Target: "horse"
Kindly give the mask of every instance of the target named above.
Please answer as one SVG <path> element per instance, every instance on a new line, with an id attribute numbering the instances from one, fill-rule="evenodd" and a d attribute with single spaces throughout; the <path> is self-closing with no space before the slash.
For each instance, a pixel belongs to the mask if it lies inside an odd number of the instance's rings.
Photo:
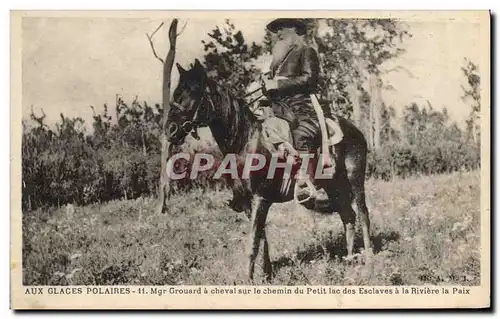
<path id="1" fill-rule="evenodd" d="M 257 119 L 243 98 L 238 98 L 234 92 L 210 79 L 197 58 L 194 64 L 188 71 L 177 63 L 176 65 L 179 72 L 179 82 L 174 91 L 169 116 L 168 138 L 170 143 L 177 145 L 183 144 L 188 134 L 196 134 L 197 127 L 209 127 L 223 155 L 234 154 L 244 159 L 248 153 L 255 152 L 269 156 L 269 151 L 262 141 L 262 122 Z M 365 201 L 365 177 L 367 150 L 367 144 L 364 135 L 354 124 L 342 117 L 338 117 L 339 124 L 344 134 L 343 138 L 335 147 L 335 155 L 336 168 L 332 177 L 324 180 L 315 180 L 315 186 L 324 189 L 331 204 L 329 213 L 338 212 L 344 227 L 347 250 L 347 259 L 352 259 L 353 253 L 355 222 L 357 218 L 361 221 L 364 249 L 371 254 L 370 227 L 369 213 Z M 273 203 L 283 203 L 294 199 L 292 192 L 285 193 L 279 192 L 283 178 L 267 179 L 261 175 L 255 174 L 246 179 L 238 179 L 234 181 L 233 189 L 234 199 L 238 201 L 250 220 L 248 268 L 248 277 L 253 283 L 255 262 L 259 252 L 261 241 L 263 241 L 263 269 L 269 282 L 272 278 L 272 266 L 269 254 L 269 245 L 265 228 L 268 213 Z"/>

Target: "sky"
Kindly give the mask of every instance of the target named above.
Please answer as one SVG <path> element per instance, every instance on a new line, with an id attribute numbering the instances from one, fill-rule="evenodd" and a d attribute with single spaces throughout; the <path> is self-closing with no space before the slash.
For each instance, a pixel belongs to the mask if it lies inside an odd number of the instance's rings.
<path id="1" fill-rule="evenodd" d="M 32 105 L 37 115 L 43 110 L 49 123 L 58 122 L 60 113 L 70 117 L 78 116 L 90 121 L 92 115 L 91 104 L 99 112 L 106 102 L 113 111 L 116 93 L 129 102 L 137 95 L 140 101 L 146 101 L 151 104 L 161 102 L 161 64 L 153 55 L 145 34 L 153 32 L 161 21 L 149 19 L 129 18 L 46 18 L 30 17 L 23 18 L 22 97 L 23 118 L 27 118 Z M 480 25 L 459 20 L 437 21 L 428 20 L 421 22 L 407 22 L 413 37 L 404 41 L 403 47 L 407 52 L 387 66 L 388 70 L 395 65 L 404 66 L 412 74 L 403 71 L 390 73 L 384 76 L 384 81 L 394 87 L 395 91 L 383 92 L 383 100 L 399 112 L 407 103 L 416 102 L 425 106 L 427 99 L 436 109 L 446 107 L 452 119 L 461 122 L 466 118 L 469 108 L 461 99 L 462 89 L 465 80 L 460 69 L 466 57 L 479 64 L 481 56 L 479 48 Z M 179 30 L 187 23 L 177 41 L 176 61 L 185 67 L 204 54 L 201 40 L 208 39 L 207 34 L 217 25 L 223 25 L 224 19 L 203 19 L 193 17 L 179 20 Z M 265 33 L 265 26 L 270 19 L 247 19 L 231 19 L 235 26 L 242 31 L 247 41 L 261 42 Z M 169 20 L 154 38 L 155 46 L 159 56 L 165 56 L 169 46 L 167 35 Z M 174 67 L 172 78 L 173 85 L 177 84 L 178 74 Z"/>

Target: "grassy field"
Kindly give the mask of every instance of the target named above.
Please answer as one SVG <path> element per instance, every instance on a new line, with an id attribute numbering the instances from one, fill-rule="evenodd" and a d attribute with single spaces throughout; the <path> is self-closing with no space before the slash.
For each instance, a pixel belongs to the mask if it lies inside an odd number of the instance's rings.
<path id="1" fill-rule="evenodd" d="M 245 275 L 248 222 L 243 216 L 225 207 L 224 202 L 232 196 L 226 191 L 195 192 L 172 198 L 170 216 L 159 216 L 154 213 L 154 200 L 148 198 L 81 207 L 26 212 L 23 217 L 23 271 L 24 285 L 100 285 L 123 284 L 166 285 L 195 284 L 247 284 Z M 367 182 L 367 202 L 371 217 L 375 254 L 370 263 L 365 263 L 365 255 L 358 250 L 358 258 L 349 263 L 342 259 L 345 254 L 344 233 L 338 214 L 326 215 L 310 212 L 292 203 L 273 205 L 268 218 L 267 231 L 275 274 L 272 284 L 283 285 L 402 285 L 445 284 L 478 285 L 480 280 L 480 213 L 479 209 L 480 177 L 478 172 L 388 181 L 371 180 Z M 256 268 L 256 283 L 263 283 L 262 270 Z M 362 247 L 361 232 L 357 231 L 356 247 Z"/>

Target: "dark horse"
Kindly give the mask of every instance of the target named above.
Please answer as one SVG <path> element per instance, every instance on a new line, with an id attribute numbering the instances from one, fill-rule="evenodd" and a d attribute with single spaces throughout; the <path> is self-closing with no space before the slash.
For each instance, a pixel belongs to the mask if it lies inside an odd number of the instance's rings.
<path id="1" fill-rule="evenodd" d="M 245 101 L 237 98 L 227 89 L 222 87 L 209 78 L 197 58 L 193 67 L 187 71 L 177 64 L 180 75 L 179 83 L 173 94 L 173 100 L 169 115 L 170 143 L 175 144 L 182 144 L 189 133 L 195 133 L 197 127 L 209 127 L 220 149 L 224 155 L 231 153 L 243 159 L 249 153 L 256 152 L 270 156 L 269 150 L 263 141 L 261 128 L 262 124 L 246 105 Z M 316 186 L 325 190 L 331 203 L 329 212 L 338 211 L 345 229 L 348 258 L 352 258 L 354 239 L 354 228 L 357 215 L 361 222 L 365 249 L 371 253 L 370 236 L 370 224 L 364 189 L 367 146 L 363 134 L 351 123 L 345 119 L 339 118 L 341 128 L 344 134 L 343 140 L 336 145 L 336 167 L 333 178 L 315 181 Z M 236 180 L 233 186 L 234 200 L 237 200 L 251 221 L 251 227 L 249 243 L 249 253 L 248 276 L 253 279 L 255 262 L 260 246 L 261 239 L 264 243 L 264 271 L 268 280 L 272 278 L 272 270 L 265 228 L 268 211 L 273 203 L 281 203 L 293 200 L 293 188 L 284 196 L 279 190 L 283 178 L 266 179 L 263 175 L 256 174 L 247 179 Z"/>

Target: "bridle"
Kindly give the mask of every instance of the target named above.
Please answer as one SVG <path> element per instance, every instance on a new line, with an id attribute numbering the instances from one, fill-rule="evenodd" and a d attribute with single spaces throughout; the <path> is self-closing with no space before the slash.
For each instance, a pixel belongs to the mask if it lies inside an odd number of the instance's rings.
<path id="1" fill-rule="evenodd" d="M 185 121 L 179 126 L 175 123 L 172 124 L 174 129 L 169 132 L 170 136 L 173 136 L 180 129 L 187 135 L 192 134 L 193 137 L 198 140 L 201 139 L 197 133 L 197 128 L 203 126 L 209 126 L 212 120 L 211 114 L 215 111 L 215 106 L 213 101 L 210 95 L 210 87 L 207 82 L 209 81 L 205 78 L 202 83 L 203 91 L 199 100 L 197 103 L 192 119 Z M 173 100 L 170 105 L 178 109 L 182 112 L 188 111 L 178 103 Z M 265 96 L 263 92 L 246 105 L 251 105 Z M 263 90 L 263 86 L 259 86 L 258 88 L 246 94 L 245 97 L 247 97 L 255 93 L 260 90 Z M 205 112 L 204 116 L 201 113 L 202 106 L 207 102 L 209 106 Z"/>
<path id="2" fill-rule="evenodd" d="M 196 105 L 194 113 L 191 119 L 183 122 L 179 127 L 175 122 L 173 125 L 174 129 L 169 132 L 170 136 L 173 136 L 180 129 L 187 135 L 192 134 L 193 137 L 198 140 L 201 139 L 197 133 L 197 128 L 201 126 L 207 126 L 210 124 L 211 120 L 210 112 L 215 110 L 214 104 L 209 94 L 211 93 L 209 87 L 206 82 L 206 80 L 202 81 L 203 92 L 199 100 Z M 173 100 L 170 105 L 178 109 L 182 112 L 188 111 L 178 103 Z M 201 113 L 202 106 L 207 102 L 211 108 L 206 110 L 204 116 Z"/>

